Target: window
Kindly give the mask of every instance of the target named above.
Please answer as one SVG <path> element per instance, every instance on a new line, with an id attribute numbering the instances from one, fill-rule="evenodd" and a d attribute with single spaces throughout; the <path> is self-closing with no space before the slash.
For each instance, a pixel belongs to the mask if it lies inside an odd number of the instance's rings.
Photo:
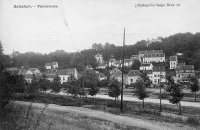
<path id="1" fill-rule="evenodd" d="M 133 79 L 131 79 L 131 82 L 133 82 Z"/>
<path id="2" fill-rule="evenodd" d="M 154 79 L 154 82 L 157 83 L 157 79 Z"/>
<path id="3" fill-rule="evenodd" d="M 154 76 L 155 77 L 157 77 L 156 73 Z"/>
<path id="4" fill-rule="evenodd" d="M 63 80 L 65 80 L 65 77 L 63 77 Z"/>

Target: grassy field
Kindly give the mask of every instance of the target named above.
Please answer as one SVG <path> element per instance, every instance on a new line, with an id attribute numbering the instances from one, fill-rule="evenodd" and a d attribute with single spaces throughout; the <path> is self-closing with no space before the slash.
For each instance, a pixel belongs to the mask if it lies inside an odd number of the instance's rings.
<path id="1" fill-rule="evenodd" d="M 107 100 L 103 99 L 87 98 L 79 98 L 81 97 L 74 98 L 69 96 L 65 96 L 48 94 L 39 94 L 36 96 L 22 97 L 18 97 L 17 101 L 18 100 L 29 101 L 41 103 L 54 104 L 65 106 L 79 106 L 86 107 L 92 109 L 99 110 L 111 113 L 118 115 L 122 115 L 131 117 L 135 117 L 142 118 L 150 120 L 155 120 L 161 122 L 179 123 L 182 124 L 186 125 L 197 126 L 199 127 L 200 115 L 200 110 L 199 108 L 189 107 L 182 107 L 182 115 L 178 115 L 179 110 L 177 105 L 162 105 L 163 111 L 161 114 L 159 111 L 159 104 L 149 103 L 145 103 L 145 109 L 142 108 L 142 103 L 138 102 L 124 102 L 124 110 L 122 113 L 120 110 L 120 103 L 119 101 Z"/>

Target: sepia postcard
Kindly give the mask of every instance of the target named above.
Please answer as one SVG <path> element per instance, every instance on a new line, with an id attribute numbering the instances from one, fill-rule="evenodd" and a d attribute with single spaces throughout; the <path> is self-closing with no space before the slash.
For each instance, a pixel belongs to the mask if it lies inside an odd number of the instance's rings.
<path id="1" fill-rule="evenodd" d="M 0 0 L 0 130 L 103 130 L 200 130 L 200 0 Z"/>

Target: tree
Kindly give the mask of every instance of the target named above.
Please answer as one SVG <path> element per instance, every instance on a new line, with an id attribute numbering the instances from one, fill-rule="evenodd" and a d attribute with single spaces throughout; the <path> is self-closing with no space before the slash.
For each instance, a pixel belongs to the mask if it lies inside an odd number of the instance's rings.
<path id="1" fill-rule="evenodd" d="M 131 67 L 132 70 L 139 70 L 139 68 L 141 64 L 139 60 L 134 60 L 133 65 Z"/>
<path id="2" fill-rule="evenodd" d="M 190 77 L 189 88 L 190 86 L 191 92 L 193 92 L 195 96 L 195 103 L 196 101 L 196 92 L 199 91 L 199 82 L 197 78 L 195 77 Z"/>
<path id="3" fill-rule="evenodd" d="M 116 102 L 116 97 L 117 99 L 120 94 L 120 83 L 116 80 L 114 80 L 112 81 L 108 84 L 108 94 L 110 97 L 114 97 L 115 99 Z"/>
<path id="4" fill-rule="evenodd" d="M 93 70 L 85 70 L 83 73 L 82 78 L 83 82 L 82 80 L 81 87 L 87 88 L 88 94 L 92 96 L 96 95 L 97 94 L 99 90 L 99 86 L 98 85 L 99 83 L 96 72 Z"/>
<path id="5" fill-rule="evenodd" d="M 78 80 L 72 77 L 71 76 L 71 80 L 67 83 L 66 82 L 67 89 L 68 87 L 68 92 L 74 96 L 74 99 L 79 93 L 79 91 L 80 89 Z"/>
<path id="6" fill-rule="evenodd" d="M 152 83 L 148 76 L 146 72 L 144 72 L 141 74 L 141 78 L 143 81 L 144 86 L 148 88 L 149 86 L 150 88 Z"/>
<path id="7" fill-rule="evenodd" d="M 27 94 L 31 95 L 35 95 L 38 91 L 39 87 L 39 83 L 37 79 L 35 74 L 33 74 L 31 80 L 30 84 L 29 82 L 26 90 Z M 31 76 L 30 74 L 29 76 Z"/>
<path id="8" fill-rule="evenodd" d="M 47 91 L 51 86 L 51 85 L 50 81 L 47 80 L 47 76 L 44 74 L 43 74 L 39 81 L 39 86 L 40 90 L 45 91 Z"/>
<path id="9" fill-rule="evenodd" d="M 170 96 L 169 101 L 171 102 L 169 103 L 176 104 L 179 106 L 179 114 L 181 114 L 181 104 L 180 102 L 183 98 L 184 94 L 182 88 L 181 90 L 181 85 L 176 83 L 174 83 L 173 79 L 171 77 L 167 77 L 166 90 L 166 92 L 168 92 Z"/>
<path id="10" fill-rule="evenodd" d="M 53 82 L 51 86 L 51 88 L 52 92 L 56 93 L 60 92 L 61 88 L 60 78 L 57 74 L 55 78 L 54 76 Z"/>
<path id="11" fill-rule="evenodd" d="M 138 99 L 143 101 L 143 110 L 144 108 L 144 99 L 148 97 L 148 93 L 149 93 L 146 89 L 147 86 L 145 85 L 147 84 L 143 78 L 139 78 L 133 86 L 134 86 L 135 90 L 133 92 L 138 98 Z"/>

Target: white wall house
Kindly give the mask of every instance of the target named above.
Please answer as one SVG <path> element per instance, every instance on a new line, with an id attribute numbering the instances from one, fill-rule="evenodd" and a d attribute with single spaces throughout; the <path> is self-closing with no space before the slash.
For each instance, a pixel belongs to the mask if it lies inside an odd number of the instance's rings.
<path id="1" fill-rule="evenodd" d="M 170 56 L 169 60 L 170 62 L 170 69 L 175 69 L 176 68 L 178 63 L 178 59 L 177 56 Z"/>
<path id="2" fill-rule="evenodd" d="M 46 63 L 45 65 L 45 69 L 48 70 L 50 70 L 52 67 L 51 63 Z"/>
<path id="3" fill-rule="evenodd" d="M 130 85 L 136 82 L 139 77 L 140 77 L 141 73 L 137 70 L 132 70 L 127 74 L 126 79 L 126 84 Z"/>
<path id="4" fill-rule="evenodd" d="M 102 55 L 98 53 L 98 54 L 95 55 L 96 60 L 98 64 L 102 64 L 104 61 L 103 60 L 103 56 Z"/>
<path id="5" fill-rule="evenodd" d="M 142 70 L 152 70 L 153 69 L 153 65 L 150 63 L 142 63 L 139 69 Z"/>
<path id="6" fill-rule="evenodd" d="M 58 62 L 53 62 L 51 63 L 52 65 L 53 70 L 54 69 L 58 69 Z"/>
<path id="7" fill-rule="evenodd" d="M 167 82 L 166 81 L 166 75 L 165 66 L 155 66 L 153 67 L 152 76 L 152 84 L 157 85 L 161 83 Z"/>
<path id="8" fill-rule="evenodd" d="M 77 72 L 76 68 L 72 68 L 68 69 L 63 69 L 58 72 L 58 76 L 62 79 L 60 80 L 61 84 L 62 84 L 69 81 L 72 77 L 72 76 L 76 79 L 78 79 L 78 70 Z"/>
<path id="9" fill-rule="evenodd" d="M 124 66 L 129 67 L 131 67 L 133 64 L 133 60 L 131 59 L 124 59 Z"/>

